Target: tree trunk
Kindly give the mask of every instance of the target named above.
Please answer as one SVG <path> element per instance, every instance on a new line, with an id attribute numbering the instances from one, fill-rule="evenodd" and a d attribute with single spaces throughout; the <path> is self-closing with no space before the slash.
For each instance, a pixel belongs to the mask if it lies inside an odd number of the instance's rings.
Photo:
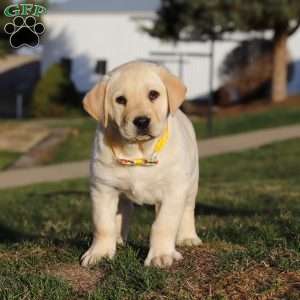
<path id="1" fill-rule="evenodd" d="M 287 43 L 288 35 L 287 31 L 283 30 L 284 31 L 275 31 L 273 41 L 274 45 L 273 54 L 273 63 L 272 86 L 272 95 L 271 93 L 272 102 L 281 102 L 285 100 L 287 96 L 287 64 L 288 60 L 287 53 Z"/>

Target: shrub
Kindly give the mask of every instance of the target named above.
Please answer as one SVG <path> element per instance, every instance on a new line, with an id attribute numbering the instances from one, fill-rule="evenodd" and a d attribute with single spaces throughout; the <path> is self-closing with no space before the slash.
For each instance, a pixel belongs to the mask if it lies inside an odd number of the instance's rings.
<path id="1" fill-rule="evenodd" d="M 0 40 L 0 58 L 2 58 L 6 56 L 8 54 L 9 54 L 11 49 L 10 48 L 9 42 L 5 40 Z"/>
<path id="2" fill-rule="evenodd" d="M 70 78 L 68 73 L 66 69 L 59 64 L 55 64 L 50 67 L 38 82 L 35 88 L 33 95 L 31 109 L 33 116 L 38 117 L 58 117 L 68 115 L 71 113 L 73 113 L 81 108 L 80 103 L 80 98 L 78 93 L 73 83 Z"/>

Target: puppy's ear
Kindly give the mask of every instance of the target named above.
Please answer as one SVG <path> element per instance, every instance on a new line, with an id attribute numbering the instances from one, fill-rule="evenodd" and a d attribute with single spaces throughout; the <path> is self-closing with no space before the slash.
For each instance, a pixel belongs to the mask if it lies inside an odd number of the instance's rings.
<path id="1" fill-rule="evenodd" d="M 101 122 L 101 124 L 105 127 L 107 127 L 108 120 L 107 103 L 107 99 L 106 101 L 107 95 L 107 88 L 108 80 L 102 80 L 102 81 L 93 87 L 91 91 L 88 92 L 83 101 L 83 106 L 86 111 L 95 119 Z"/>
<path id="2" fill-rule="evenodd" d="M 185 86 L 179 78 L 169 72 L 169 71 L 162 67 L 159 67 L 159 73 L 160 77 L 164 84 L 167 90 L 168 99 L 169 105 L 169 107 L 171 114 L 174 114 L 175 112 L 185 100 L 186 92 L 187 90 Z"/>

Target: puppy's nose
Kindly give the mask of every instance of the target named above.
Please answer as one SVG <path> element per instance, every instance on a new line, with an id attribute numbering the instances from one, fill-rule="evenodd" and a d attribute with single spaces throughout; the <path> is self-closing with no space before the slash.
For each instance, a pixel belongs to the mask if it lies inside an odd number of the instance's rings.
<path id="1" fill-rule="evenodd" d="M 136 117 L 133 121 L 133 123 L 138 129 L 143 130 L 147 129 L 150 123 L 150 118 L 149 118 L 145 116 L 138 116 L 140 117 Z"/>

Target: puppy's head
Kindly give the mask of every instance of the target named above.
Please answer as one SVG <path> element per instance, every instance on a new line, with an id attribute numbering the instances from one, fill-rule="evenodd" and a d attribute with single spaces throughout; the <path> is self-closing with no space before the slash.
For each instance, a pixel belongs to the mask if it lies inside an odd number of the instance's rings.
<path id="1" fill-rule="evenodd" d="M 175 76 L 162 67 L 155 64 L 143 62 L 133 62 L 121 66 L 107 74 L 100 83 L 95 86 L 86 96 L 83 101 L 85 110 L 93 117 L 101 122 L 104 127 L 107 127 L 110 122 L 117 127 L 121 135 L 130 142 L 147 140 L 160 136 L 166 124 L 166 121 L 169 113 L 174 113 L 185 99 L 186 89 L 182 82 Z"/>

